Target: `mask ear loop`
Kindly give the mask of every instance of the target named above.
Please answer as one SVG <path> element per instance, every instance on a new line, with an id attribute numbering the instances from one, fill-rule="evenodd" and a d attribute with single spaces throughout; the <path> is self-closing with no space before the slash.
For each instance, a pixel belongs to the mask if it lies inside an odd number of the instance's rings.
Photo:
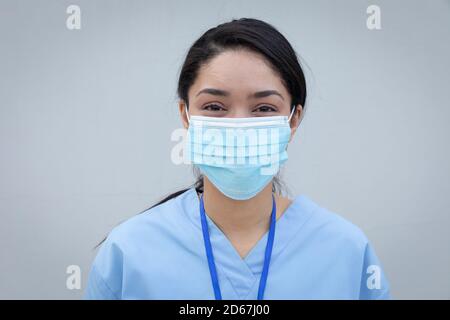
<path id="1" fill-rule="evenodd" d="M 293 105 L 293 107 L 289 117 L 288 118 L 287 122 L 290 123 L 291 118 L 293 114 L 296 109 L 296 105 Z"/>
<path id="2" fill-rule="evenodd" d="M 187 117 L 188 122 L 190 125 L 190 118 L 187 106 L 187 103 L 185 106 L 185 110 Z"/>
<path id="3" fill-rule="evenodd" d="M 290 123 L 291 118 L 293 114 L 296 109 L 296 105 L 293 105 L 293 107 L 289 117 L 288 118 L 287 122 Z M 286 149 L 287 151 L 288 147 L 289 143 L 288 145 L 287 143 L 285 151 Z"/>

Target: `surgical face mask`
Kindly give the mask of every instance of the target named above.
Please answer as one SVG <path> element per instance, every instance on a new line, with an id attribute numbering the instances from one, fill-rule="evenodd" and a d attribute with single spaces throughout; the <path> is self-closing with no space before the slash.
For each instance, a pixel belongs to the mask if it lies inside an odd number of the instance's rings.
<path id="1" fill-rule="evenodd" d="M 286 149 L 290 138 L 291 130 L 289 122 L 295 109 L 295 105 L 289 117 L 285 116 L 252 117 L 246 118 L 233 118 L 198 116 L 189 115 L 186 107 L 186 112 L 188 116 L 189 125 L 184 153 L 186 163 L 192 163 L 227 197 L 237 200 L 244 200 L 252 198 L 262 190 L 272 179 L 286 161 L 288 157 Z"/>

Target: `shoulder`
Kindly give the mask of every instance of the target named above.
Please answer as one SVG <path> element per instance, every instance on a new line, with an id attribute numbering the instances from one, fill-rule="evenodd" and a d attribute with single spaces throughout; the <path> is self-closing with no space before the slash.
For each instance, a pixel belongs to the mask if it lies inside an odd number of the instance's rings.
<path id="1" fill-rule="evenodd" d="M 183 223 L 182 202 L 184 193 L 161 204 L 149 209 L 126 220 L 112 229 L 105 240 L 100 246 L 91 267 L 88 279 L 88 286 L 85 297 L 92 298 L 116 298 L 121 296 L 121 290 L 123 286 L 124 274 L 128 274 L 137 268 L 143 263 L 149 265 L 154 254 L 168 253 L 174 242 L 180 242 L 175 235 L 182 235 L 187 223 Z"/>
<path id="2" fill-rule="evenodd" d="M 192 192 L 189 190 L 163 203 L 148 209 L 141 213 L 129 218 L 112 229 L 109 234 L 105 243 L 106 246 L 117 246 L 126 249 L 130 249 L 143 243 L 148 244 L 153 241 L 164 242 L 164 235 L 168 235 L 168 231 L 173 234 L 177 234 L 178 229 L 182 228 L 186 217 L 183 212 L 186 193 Z"/>
<path id="3" fill-rule="evenodd" d="M 320 205 L 306 195 L 300 195 L 295 200 L 299 208 L 309 213 L 308 225 L 308 230 L 323 242 L 331 242 L 343 249 L 360 251 L 364 251 L 369 242 L 368 238 L 361 228 L 342 215 L 326 207 Z"/>
<path id="4" fill-rule="evenodd" d="M 347 279 L 354 279 L 349 282 L 354 284 L 353 288 L 357 288 L 357 297 L 360 299 L 390 299 L 390 286 L 379 259 L 376 254 L 374 249 L 368 238 L 361 228 L 340 214 L 316 203 L 311 199 L 303 195 L 296 199 L 298 207 L 302 207 L 305 212 L 309 212 L 309 217 L 307 223 L 302 230 L 304 237 L 302 240 L 308 240 L 312 247 L 312 252 L 320 252 L 321 260 L 328 259 L 336 272 L 339 272 L 339 276 Z M 344 273 L 348 276 L 343 277 Z"/>

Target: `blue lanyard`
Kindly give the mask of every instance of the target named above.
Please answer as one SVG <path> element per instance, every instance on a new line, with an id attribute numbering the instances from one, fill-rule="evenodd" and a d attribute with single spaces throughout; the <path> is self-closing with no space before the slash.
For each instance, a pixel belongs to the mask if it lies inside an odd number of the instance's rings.
<path id="1" fill-rule="evenodd" d="M 203 194 L 200 198 L 200 212 L 203 236 L 208 263 L 210 273 L 215 296 L 216 300 L 222 300 L 222 298 L 215 264 L 210 240 L 206 218 L 203 200 Z M 272 193 L 272 208 L 271 219 L 267 243 L 265 251 L 265 256 L 263 268 L 260 280 L 257 300 L 263 300 L 263 297 L 267 279 L 269 266 L 270 262 L 274 239 L 276 219 L 276 205 L 275 200 Z"/>

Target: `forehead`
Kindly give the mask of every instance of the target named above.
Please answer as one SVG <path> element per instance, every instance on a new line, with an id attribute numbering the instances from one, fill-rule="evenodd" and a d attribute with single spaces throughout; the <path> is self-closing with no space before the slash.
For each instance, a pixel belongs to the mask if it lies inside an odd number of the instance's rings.
<path id="1" fill-rule="evenodd" d="M 283 84 L 281 77 L 278 74 L 271 66 L 264 56 L 258 53 L 247 50 L 239 49 L 241 50 L 228 50 L 220 54 L 201 67 L 194 83 L 188 93 L 197 92 L 205 87 L 210 87 L 227 90 L 234 94 L 254 92 L 262 90 L 273 89 L 277 90 L 285 96 L 288 96 L 288 92 Z"/>

